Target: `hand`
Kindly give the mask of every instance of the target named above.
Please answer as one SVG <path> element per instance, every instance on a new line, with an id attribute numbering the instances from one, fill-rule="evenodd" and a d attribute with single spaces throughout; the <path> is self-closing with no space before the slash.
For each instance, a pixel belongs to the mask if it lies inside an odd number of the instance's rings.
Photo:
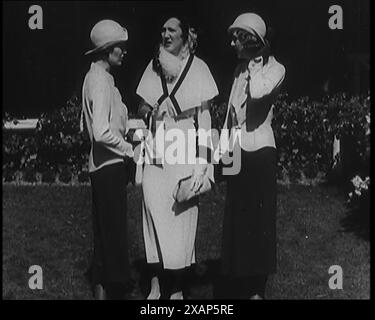
<path id="1" fill-rule="evenodd" d="M 195 193 L 199 192 L 200 189 L 203 185 L 203 179 L 204 175 L 193 175 L 192 182 L 190 187 L 190 191 L 191 190 Z"/>
<path id="2" fill-rule="evenodd" d="M 200 164 L 196 165 L 193 171 L 192 183 L 191 184 L 190 189 L 195 193 L 199 192 L 200 188 L 203 186 L 204 178 L 205 175 L 207 171 L 207 164 L 199 165 Z"/>
<path id="3" fill-rule="evenodd" d="M 253 79 L 258 72 L 258 71 L 262 69 L 263 65 L 263 58 L 262 56 L 254 58 L 250 61 L 248 67 L 250 78 L 254 80 L 255 79 Z"/>
<path id="4" fill-rule="evenodd" d="M 166 111 L 164 110 L 160 110 L 160 106 L 155 106 L 152 111 L 152 115 L 151 115 L 155 121 L 163 120 L 164 116 L 166 113 Z"/>
<path id="5" fill-rule="evenodd" d="M 134 152 L 132 144 L 126 141 L 125 140 L 126 148 L 125 153 L 125 157 L 130 157 L 130 158 L 134 157 Z"/>

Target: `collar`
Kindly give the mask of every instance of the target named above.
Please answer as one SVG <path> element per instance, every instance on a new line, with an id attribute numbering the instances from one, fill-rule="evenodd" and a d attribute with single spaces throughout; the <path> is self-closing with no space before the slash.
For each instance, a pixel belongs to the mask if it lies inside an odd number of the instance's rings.
<path id="1" fill-rule="evenodd" d="M 100 63 L 96 62 L 92 62 L 91 65 L 91 69 L 96 71 L 102 74 L 109 79 L 110 82 L 114 83 L 114 79 L 112 75 L 112 74 L 109 73 Z"/>

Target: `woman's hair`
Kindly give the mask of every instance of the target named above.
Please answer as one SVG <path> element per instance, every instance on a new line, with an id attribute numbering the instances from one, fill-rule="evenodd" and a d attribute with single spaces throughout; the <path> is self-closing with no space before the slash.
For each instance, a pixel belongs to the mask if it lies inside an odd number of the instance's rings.
<path id="1" fill-rule="evenodd" d="M 91 60 L 94 62 L 96 62 L 100 60 L 107 60 L 109 56 L 110 51 L 107 49 L 103 50 L 101 50 L 97 52 L 92 53 L 90 56 Z"/>
<path id="2" fill-rule="evenodd" d="M 113 51 L 116 46 L 116 44 L 114 45 L 112 45 L 104 49 L 97 52 L 92 53 L 91 56 L 91 60 L 94 62 L 101 60 L 106 60 L 109 58 L 109 54 Z"/>
<path id="3" fill-rule="evenodd" d="M 175 18 L 179 21 L 179 25 L 181 29 L 183 42 L 185 44 L 187 44 L 190 54 L 194 54 L 196 50 L 197 46 L 197 38 L 198 36 L 195 28 L 191 26 L 188 22 L 187 18 L 179 16 L 172 16 Z M 159 43 L 156 48 L 154 55 L 153 62 L 153 70 L 159 74 L 161 70 L 160 63 L 158 59 L 160 43 Z"/>
<path id="4" fill-rule="evenodd" d="M 184 44 L 188 41 L 189 37 L 189 33 L 190 25 L 185 17 L 176 17 L 178 16 L 174 17 L 179 21 L 179 25 L 182 31 L 182 36 Z"/>

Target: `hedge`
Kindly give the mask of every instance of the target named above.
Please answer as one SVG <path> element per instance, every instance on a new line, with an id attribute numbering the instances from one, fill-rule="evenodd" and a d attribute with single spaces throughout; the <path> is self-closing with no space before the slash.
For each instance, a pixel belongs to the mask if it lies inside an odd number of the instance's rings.
<path id="1" fill-rule="evenodd" d="M 77 179 L 83 182 L 88 181 L 88 155 L 90 148 L 89 140 L 87 135 L 80 133 L 79 127 L 81 107 L 81 99 L 77 96 L 73 96 L 63 108 L 41 115 L 38 122 L 35 134 L 31 135 L 26 133 L 4 132 L 3 151 L 3 181 L 7 181 L 22 180 L 28 182 L 41 182 L 52 183 L 58 181 L 65 183 L 70 183 L 73 179 Z"/>
<path id="2" fill-rule="evenodd" d="M 366 177 L 369 169 L 370 137 L 369 133 L 370 127 L 370 95 L 360 96 L 350 96 L 343 94 L 327 95 L 318 100 L 312 100 L 308 97 L 302 97 L 292 100 L 285 93 L 279 95 L 275 103 L 273 125 L 278 152 L 278 179 L 285 182 L 300 182 L 318 180 L 330 173 L 333 164 L 332 153 L 332 144 L 335 135 L 342 143 L 343 147 L 342 154 L 349 162 L 344 159 L 339 163 L 351 179 L 356 173 Z M 87 161 L 90 146 L 87 134 L 80 133 L 79 128 L 81 105 L 81 98 L 74 95 L 63 108 L 41 115 L 34 135 L 3 131 L 3 181 L 9 181 L 20 180 L 28 182 L 42 182 L 51 183 L 57 181 L 64 183 L 88 181 Z M 223 123 L 226 110 L 226 103 L 215 103 L 212 109 L 212 123 L 214 128 L 220 128 Z M 5 120 L 12 119 L 9 115 L 3 115 L 3 129 Z"/>

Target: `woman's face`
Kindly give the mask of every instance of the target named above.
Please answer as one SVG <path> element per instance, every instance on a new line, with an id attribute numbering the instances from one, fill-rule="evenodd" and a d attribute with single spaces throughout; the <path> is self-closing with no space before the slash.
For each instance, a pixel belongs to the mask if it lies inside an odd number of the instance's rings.
<path id="1" fill-rule="evenodd" d="M 250 33 L 239 29 L 232 31 L 232 35 L 231 46 L 236 50 L 237 56 L 240 59 L 250 59 L 253 57 L 254 49 L 257 48 L 258 43 L 258 39 L 255 34 Z"/>
<path id="2" fill-rule="evenodd" d="M 110 50 L 108 57 L 108 61 L 111 66 L 121 66 L 125 55 L 127 53 L 125 44 L 116 44 L 113 48 L 111 52 Z"/>
<path id="3" fill-rule="evenodd" d="M 176 18 L 171 18 L 163 25 L 161 34 L 162 38 L 162 46 L 163 46 L 165 50 L 174 55 L 177 56 L 179 55 L 184 45 L 183 36 L 182 30 L 180 26 L 180 21 Z"/>

